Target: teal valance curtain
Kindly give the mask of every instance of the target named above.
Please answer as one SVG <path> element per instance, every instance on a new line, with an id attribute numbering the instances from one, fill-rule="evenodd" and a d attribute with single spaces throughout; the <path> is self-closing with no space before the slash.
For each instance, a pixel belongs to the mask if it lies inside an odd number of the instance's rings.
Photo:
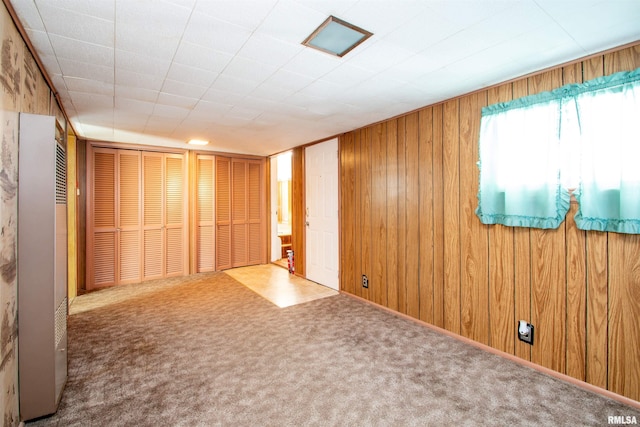
<path id="1" fill-rule="evenodd" d="M 640 113 L 640 69 L 630 72 L 619 73 L 580 84 L 567 85 L 555 90 L 483 108 L 479 142 L 480 185 L 476 213 L 483 223 L 542 228 L 557 228 L 563 221 L 569 208 L 570 194 L 568 189 L 574 189 L 580 207 L 575 220 L 580 229 L 633 233 L 640 233 Z"/>

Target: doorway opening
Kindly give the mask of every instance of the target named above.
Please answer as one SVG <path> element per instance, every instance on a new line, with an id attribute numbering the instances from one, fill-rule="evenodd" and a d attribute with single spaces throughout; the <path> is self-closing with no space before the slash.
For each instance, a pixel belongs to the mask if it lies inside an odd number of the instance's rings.
<path id="1" fill-rule="evenodd" d="M 271 231 L 271 261 L 286 268 L 288 267 L 287 251 L 292 249 L 292 152 L 286 152 L 271 158 Z"/>

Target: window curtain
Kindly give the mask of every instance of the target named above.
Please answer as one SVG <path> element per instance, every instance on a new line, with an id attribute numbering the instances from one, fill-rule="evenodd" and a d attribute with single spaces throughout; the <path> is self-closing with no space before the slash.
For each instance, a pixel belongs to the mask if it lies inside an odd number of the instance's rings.
<path id="1" fill-rule="evenodd" d="M 611 76 L 590 81 L 577 88 L 576 100 L 580 129 L 580 138 L 579 142 L 581 155 L 580 176 L 580 185 L 575 195 L 580 207 L 574 218 L 579 229 L 640 234 L 640 69 L 631 72 L 615 74 Z"/>
<path id="2" fill-rule="evenodd" d="M 483 108 L 482 113 L 479 147 L 480 188 L 478 196 L 479 203 L 476 213 L 483 224 L 500 224 L 511 226 L 546 228 L 557 228 L 564 218 L 569 207 L 570 195 L 561 185 L 560 163 L 562 158 L 560 154 L 560 123 L 562 104 L 549 93 L 538 96 L 526 97 L 507 103 L 497 104 Z"/>
<path id="3" fill-rule="evenodd" d="M 483 108 L 479 140 L 480 168 L 479 204 L 476 213 L 483 223 L 542 228 L 557 228 L 564 219 L 569 207 L 569 189 L 573 189 L 580 206 L 574 220 L 580 229 L 640 234 L 640 69 L 630 72 L 624 72 L 578 84 L 567 85 L 555 90 Z"/>

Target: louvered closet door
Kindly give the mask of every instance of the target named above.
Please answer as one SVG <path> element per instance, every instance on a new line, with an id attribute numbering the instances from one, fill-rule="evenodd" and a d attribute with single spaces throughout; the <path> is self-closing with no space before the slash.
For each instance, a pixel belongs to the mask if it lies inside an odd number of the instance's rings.
<path id="1" fill-rule="evenodd" d="M 172 276 L 183 275 L 185 271 L 186 260 L 185 233 L 186 229 L 184 226 L 186 216 L 184 199 L 185 195 L 184 187 L 186 182 L 184 170 L 184 156 L 179 154 L 165 154 L 164 159 L 165 170 L 164 171 L 165 221 L 164 225 L 165 237 L 164 248 L 165 246 L 165 276 Z"/>
<path id="2" fill-rule="evenodd" d="M 95 149 L 93 153 L 93 181 L 91 214 L 90 218 L 92 229 L 92 241 L 88 249 L 89 258 L 88 281 L 90 287 L 112 285 L 116 283 L 116 173 L 117 152 L 113 150 L 107 150 Z"/>
<path id="3" fill-rule="evenodd" d="M 232 159 L 232 202 L 231 206 L 232 218 L 232 267 L 244 266 L 248 264 L 248 237 L 247 210 L 247 164 L 246 160 L 240 160 Z"/>
<path id="4" fill-rule="evenodd" d="M 247 226 L 248 264 L 257 264 L 266 262 L 266 229 L 264 221 L 263 184 L 263 163 L 260 161 L 248 161 L 247 166 Z"/>
<path id="5" fill-rule="evenodd" d="M 118 154 L 118 194 L 117 213 L 116 217 L 118 221 L 117 246 L 118 263 L 116 269 L 119 283 L 135 283 L 141 281 L 141 252 L 140 215 L 140 151 L 120 150 Z"/>
<path id="6" fill-rule="evenodd" d="M 222 157 L 216 157 L 215 165 L 216 183 L 215 193 L 216 197 L 215 209 L 216 215 L 216 258 L 216 270 L 228 269 L 232 267 L 231 258 L 231 159 Z"/>
<path id="7" fill-rule="evenodd" d="M 164 243 L 165 239 L 164 226 L 164 197 L 163 184 L 164 180 L 163 173 L 163 153 L 142 153 L 143 175 L 143 276 L 145 280 L 163 277 L 165 269 L 163 253 L 165 253 Z"/>
<path id="8" fill-rule="evenodd" d="M 197 189 L 197 217 L 196 221 L 197 227 L 197 272 L 215 271 L 215 267 L 214 256 L 215 256 L 214 245 L 214 237 L 215 239 L 214 227 L 214 156 L 198 155 L 196 163 Z"/>

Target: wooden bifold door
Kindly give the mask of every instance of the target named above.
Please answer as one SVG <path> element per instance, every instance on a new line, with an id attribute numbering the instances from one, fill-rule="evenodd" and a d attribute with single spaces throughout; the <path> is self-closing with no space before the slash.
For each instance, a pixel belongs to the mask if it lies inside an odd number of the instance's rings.
<path id="1" fill-rule="evenodd" d="M 89 192 L 88 196 L 87 289 L 111 285 L 139 282 L 143 280 L 186 274 L 188 258 L 187 245 L 187 215 L 185 167 L 184 155 L 119 149 L 92 148 L 88 157 Z"/>
<path id="2" fill-rule="evenodd" d="M 199 272 L 225 269 L 242 266 L 265 263 L 266 259 L 265 183 L 264 172 L 264 161 L 217 156 L 197 155 L 197 267 Z"/>

